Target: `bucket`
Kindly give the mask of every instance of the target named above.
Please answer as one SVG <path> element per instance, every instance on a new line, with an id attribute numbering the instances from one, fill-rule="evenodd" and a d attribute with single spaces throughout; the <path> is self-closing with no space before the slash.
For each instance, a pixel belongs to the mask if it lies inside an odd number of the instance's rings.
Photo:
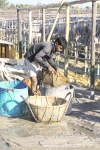
<path id="1" fill-rule="evenodd" d="M 74 87 L 71 85 L 70 84 L 62 85 L 58 87 L 52 87 L 49 85 L 44 84 L 40 85 L 40 87 L 41 95 L 46 96 L 54 96 L 59 97 L 64 99 L 69 92 L 71 93 L 71 97 L 67 97 L 67 99 L 65 100 L 69 101 L 70 99 L 70 102 L 69 103 L 65 114 L 70 114 L 72 111 L 72 101 L 74 98 Z"/>
<path id="2" fill-rule="evenodd" d="M 4 81 L 0 82 L 0 115 L 10 117 L 21 116 L 27 114 L 27 108 L 26 104 L 20 96 L 22 95 L 26 98 L 28 98 L 28 89 L 26 85 L 25 85 L 23 81 L 16 80 L 18 81 L 11 81 L 11 83 L 8 81 Z"/>

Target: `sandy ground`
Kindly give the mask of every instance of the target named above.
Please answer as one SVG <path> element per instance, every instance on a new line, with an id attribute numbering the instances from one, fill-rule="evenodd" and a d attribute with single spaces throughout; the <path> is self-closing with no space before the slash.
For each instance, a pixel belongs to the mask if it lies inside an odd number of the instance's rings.
<path id="1" fill-rule="evenodd" d="M 65 115 L 60 122 L 50 123 L 51 124 L 36 123 L 31 115 L 28 115 L 17 118 L 9 118 L 0 116 L 0 150 L 99 150 L 100 148 L 100 122 L 99 124 L 100 118 L 100 100 L 99 102 L 100 96 L 100 92 L 95 92 L 95 100 L 91 100 L 89 99 L 90 93 L 90 91 L 82 86 L 77 84 L 77 85 L 74 84 L 76 100 L 73 100 L 72 107 L 72 113 L 68 115 Z"/>

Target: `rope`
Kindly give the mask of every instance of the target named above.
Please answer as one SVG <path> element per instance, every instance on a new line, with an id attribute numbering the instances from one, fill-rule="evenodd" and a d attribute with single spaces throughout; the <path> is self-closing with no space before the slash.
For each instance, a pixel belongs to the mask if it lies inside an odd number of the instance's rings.
<path id="1" fill-rule="evenodd" d="M 31 108 L 29 103 L 28 103 L 27 99 L 26 99 L 21 95 L 20 97 L 25 101 L 29 108 L 29 110 L 30 110 L 33 117 L 37 123 L 41 122 L 37 120 Z"/>
<path id="2" fill-rule="evenodd" d="M 7 86 L 6 82 L 4 82 L 6 89 L 5 88 L 1 88 L 1 90 L 0 90 L 0 95 L 1 93 L 3 94 L 4 93 L 7 92 L 11 98 L 11 99 L 13 99 L 10 93 L 9 92 L 11 90 L 14 94 L 15 88 L 9 88 L 9 85 Z M 16 84 L 16 80 L 15 80 L 15 84 Z M 10 82 L 11 82 L 11 81 Z M 10 84 L 11 84 L 11 83 Z"/>

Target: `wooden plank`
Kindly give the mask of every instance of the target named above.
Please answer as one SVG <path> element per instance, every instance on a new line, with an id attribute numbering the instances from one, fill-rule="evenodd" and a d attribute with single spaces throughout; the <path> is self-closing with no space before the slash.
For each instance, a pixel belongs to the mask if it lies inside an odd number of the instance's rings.
<path id="1" fill-rule="evenodd" d="M 40 19 L 40 8 L 39 10 L 39 21 Z M 40 6 L 40 0 L 39 1 L 38 5 Z"/>
<path id="2" fill-rule="evenodd" d="M 77 64 L 78 60 L 77 57 L 78 59 L 78 51 L 75 47 L 75 59 L 74 63 L 75 61 L 74 65 L 75 63 L 75 68 L 77 68 Z M 75 70 L 75 82 L 76 84 L 76 80 L 77 70 Z M 77 45 L 77 36 L 76 38 L 76 42 L 74 43 L 76 47 Z"/>
<path id="3" fill-rule="evenodd" d="M 15 43 L 3 40 L 0 40 L 0 43 L 5 44 L 11 45 L 15 45 Z"/>
<path id="4" fill-rule="evenodd" d="M 1 57 L 1 43 L 0 45 L 0 59 Z"/>
<path id="5" fill-rule="evenodd" d="M 95 77 L 95 42 L 96 28 L 96 1 L 93 0 L 92 5 L 92 32 L 91 47 L 91 85 L 90 96 L 93 101 L 94 99 L 95 93 L 94 89 Z"/>
<path id="6" fill-rule="evenodd" d="M 100 69 L 99 63 L 100 61 L 99 60 L 96 61 L 96 59 L 95 59 L 96 63 L 97 62 L 97 75 L 99 76 L 99 67 Z M 99 58 L 99 53 L 100 55 L 99 50 L 100 49 L 98 49 L 95 54 L 97 53 L 98 58 L 97 59 L 100 59 Z M 97 78 L 99 79 L 99 77 Z"/>
<path id="7" fill-rule="evenodd" d="M 26 53 L 26 35 L 24 38 L 24 53 Z"/>
<path id="8" fill-rule="evenodd" d="M 43 31 L 43 37 L 42 38 L 44 43 L 45 41 L 45 9 L 43 9 L 42 12 L 42 19 Z"/>
<path id="9" fill-rule="evenodd" d="M 44 9 L 51 8 L 60 7 L 60 3 L 54 3 L 56 4 L 51 4 L 43 6 L 37 6 L 25 8 L 19 8 L 16 10 L 33 10 Z M 78 0 L 76 1 L 69 2 L 65 2 L 64 1 L 63 6 L 65 5 L 69 6 L 70 5 L 74 5 L 81 4 L 85 3 L 92 2 L 92 0 Z M 100 0 L 96 0 L 98 1 Z"/>
<path id="10" fill-rule="evenodd" d="M 5 59 L 6 57 L 6 44 L 4 44 L 5 50 Z"/>
<path id="11" fill-rule="evenodd" d="M 2 57 L 2 43 L 1 45 L 1 59 Z"/>
<path id="12" fill-rule="evenodd" d="M 6 58 L 9 58 L 9 45 L 6 44 Z"/>
<path id="13" fill-rule="evenodd" d="M 69 49 L 78 48 L 85 48 L 85 44 L 84 46 L 78 45 L 74 46 L 68 46 Z"/>
<path id="14" fill-rule="evenodd" d="M 79 57 L 76 59 L 81 60 L 87 60 L 88 62 L 89 58 L 83 58 Z M 68 55 L 68 58 L 71 58 L 75 59 L 77 57 Z M 60 56 L 64 58 L 65 59 L 66 59 L 65 54 L 60 54 Z M 99 60 L 100 60 L 100 59 L 99 58 Z"/>
<path id="15" fill-rule="evenodd" d="M 60 7 L 60 3 L 54 3 L 56 4 L 51 4 L 43 6 L 37 6 L 25 8 L 19 8 L 16 10 L 33 10 L 44 9 L 51 8 Z"/>
<path id="16" fill-rule="evenodd" d="M 16 55 L 15 50 L 13 45 L 11 45 L 11 59 L 14 59 Z"/>
<path id="17" fill-rule="evenodd" d="M 92 0 L 76 0 L 78 1 L 65 2 L 64 5 L 74 5 L 86 3 L 94 1 Z M 100 0 L 96 0 L 98 1 Z"/>
<path id="18" fill-rule="evenodd" d="M 100 58 L 97 58 L 94 60 L 99 61 L 100 61 Z"/>
<path id="19" fill-rule="evenodd" d="M 66 58 L 64 62 L 64 75 L 67 76 L 68 60 L 68 48 L 69 34 L 69 6 L 66 6 L 66 25 L 65 34 L 65 38 L 67 41 L 67 46 L 64 52 L 65 54 L 65 58 Z"/>
<path id="20" fill-rule="evenodd" d="M 18 9 L 17 11 L 17 15 L 18 23 L 18 40 L 19 54 L 19 58 L 22 58 L 22 35 L 21 22 L 21 13 Z"/>
<path id="21" fill-rule="evenodd" d="M 31 45 L 32 39 L 32 11 L 29 11 L 29 36 L 28 47 L 32 46 Z"/>
<path id="22" fill-rule="evenodd" d="M 65 38 L 67 41 L 68 43 L 69 39 L 69 6 L 66 6 L 66 25 L 65 34 Z"/>
<path id="23" fill-rule="evenodd" d="M 79 57 L 76 59 L 80 60 L 84 60 L 88 61 L 90 59 L 88 58 L 83 58 Z"/>
<path id="24" fill-rule="evenodd" d="M 9 45 L 9 58 L 11 58 L 11 45 Z"/>
<path id="25" fill-rule="evenodd" d="M 59 16 L 60 11 L 63 4 L 64 0 L 62 0 L 61 4 L 58 11 L 54 22 L 51 30 L 47 39 L 47 42 L 51 40 L 50 39 L 54 29 Z"/>
<path id="26" fill-rule="evenodd" d="M 2 58 L 5 58 L 5 46 L 6 45 L 2 44 Z"/>
<path id="27" fill-rule="evenodd" d="M 88 47 L 86 45 L 85 50 L 85 58 L 87 58 L 87 49 Z M 86 70 L 88 65 L 87 63 L 87 60 L 85 60 L 85 72 L 86 74 Z"/>

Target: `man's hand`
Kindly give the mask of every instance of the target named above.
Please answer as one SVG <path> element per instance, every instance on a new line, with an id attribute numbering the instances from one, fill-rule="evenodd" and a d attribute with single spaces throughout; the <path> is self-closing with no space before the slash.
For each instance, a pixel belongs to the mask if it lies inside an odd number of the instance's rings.
<path id="1" fill-rule="evenodd" d="M 57 76 L 59 74 L 61 74 L 59 70 L 56 71 L 51 67 L 47 70 L 53 73 L 54 72 L 56 72 Z"/>
<path id="2" fill-rule="evenodd" d="M 51 66 L 48 70 L 48 71 L 52 72 L 56 72 L 55 71 Z"/>
<path id="3" fill-rule="evenodd" d="M 57 76 L 59 74 L 61 74 L 59 70 L 55 71 L 57 72 Z"/>

